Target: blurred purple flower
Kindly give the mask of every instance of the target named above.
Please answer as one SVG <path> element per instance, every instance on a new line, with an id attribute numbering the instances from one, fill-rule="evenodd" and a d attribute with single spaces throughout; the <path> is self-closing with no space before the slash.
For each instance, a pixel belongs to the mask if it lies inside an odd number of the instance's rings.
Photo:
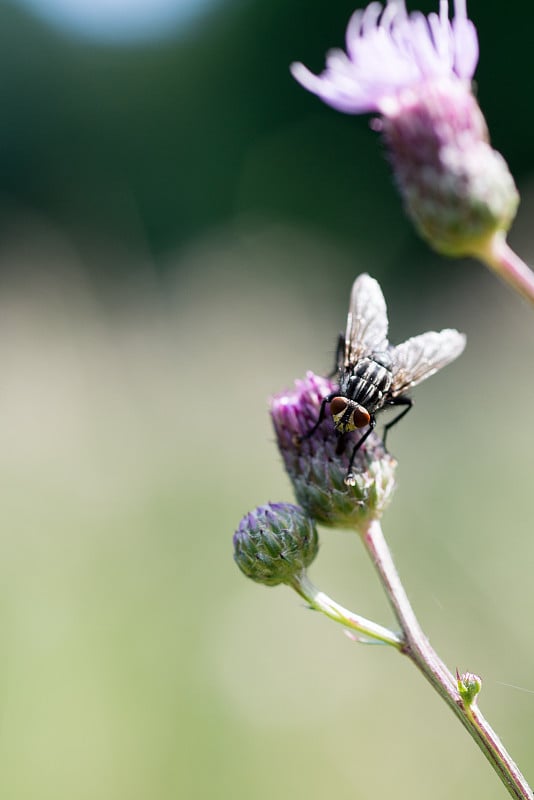
<path id="1" fill-rule="evenodd" d="M 326 68 L 321 75 L 315 75 L 299 62 L 291 65 L 292 74 L 301 85 L 338 110 L 348 113 L 380 112 L 385 115 L 395 114 L 400 94 L 427 82 L 446 79 L 469 84 L 474 74 L 478 59 L 478 43 L 476 29 L 467 16 L 465 0 L 455 0 L 453 21 L 448 19 L 448 0 L 440 0 L 440 12 L 425 16 L 419 12 L 408 14 L 403 0 L 391 0 L 384 8 L 377 2 L 373 2 L 364 10 L 357 10 L 350 19 L 346 33 L 346 53 L 339 49 L 333 49 L 327 55 Z"/>
<path id="2" fill-rule="evenodd" d="M 290 67 L 297 82 L 337 110 L 348 113 L 378 112 L 382 117 L 374 120 L 373 127 L 382 133 L 405 208 L 419 232 L 437 251 L 450 256 L 474 255 L 487 261 L 497 242 L 503 241 L 517 210 L 519 195 L 505 161 L 490 145 L 486 123 L 471 89 L 471 82 L 478 60 L 477 30 L 467 16 L 465 0 L 454 0 L 454 18 L 450 22 L 448 0 L 440 0 L 440 14 L 407 13 L 404 0 L 389 0 L 386 7 L 374 1 L 364 11 L 356 11 L 349 23 L 346 36 L 346 53 L 337 49 L 329 52 L 323 74 L 315 75 L 299 62 Z"/>

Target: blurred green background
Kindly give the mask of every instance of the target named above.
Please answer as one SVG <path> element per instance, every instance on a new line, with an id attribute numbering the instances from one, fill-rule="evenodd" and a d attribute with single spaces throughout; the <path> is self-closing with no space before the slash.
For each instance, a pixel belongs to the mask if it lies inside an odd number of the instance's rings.
<path id="1" fill-rule="evenodd" d="M 351 280 L 364 269 L 380 279 L 388 301 L 393 342 L 430 328 L 454 326 L 468 333 L 468 347 L 460 361 L 416 390 L 416 410 L 391 434 L 390 447 L 399 460 L 399 491 L 383 523 L 410 596 L 430 638 L 450 667 L 478 672 L 485 681 L 480 705 L 532 782 L 534 778 L 534 696 L 532 484 L 534 318 L 530 309 L 475 263 L 438 259 L 418 240 L 405 219 L 369 119 L 338 115 L 298 88 L 287 72 L 293 58 L 320 69 L 326 48 L 340 43 L 353 4 L 278 0 L 145 3 L 124 2 L 113 18 L 105 16 L 116 3 L 93 3 L 89 27 L 83 0 L 70 0 L 52 15 L 44 0 L 4 1 L 0 6 L 1 121 L 0 126 L 0 793 L 10 800 L 120 800 L 320 798 L 503 798 L 505 791 L 463 729 L 410 665 L 384 648 L 357 646 L 330 622 L 306 611 L 289 589 L 265 589 L 244 580 L 232 561 L 231 536 L 242 514 L 262 502 L 293 499 L 274 445 L 266 399 L 309 369 L 329 371 L 337 332 L 343 328 Z M 477 90 L 496 146 L 508 159 L 524 198 L 510 240 L 526 259 L 534 262 L 531 35 L 534 5 L 515 0 L 510 6 L 473 0 L 469 8 L 482 40 Z M 340 602 L 385 624 L 394 624 L 378 584 L 355 536 L 326 530 L 311 578 Z"/>

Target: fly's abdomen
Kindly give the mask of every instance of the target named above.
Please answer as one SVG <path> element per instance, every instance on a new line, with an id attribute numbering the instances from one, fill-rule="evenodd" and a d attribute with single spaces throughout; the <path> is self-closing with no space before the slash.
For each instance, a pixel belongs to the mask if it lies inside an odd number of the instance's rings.
<path id="1" fill-rule="evenodd" d="M 347 377 L 346 393 L 349 398 L 362 406 L 371 414 L 383 405 L 385 396 L 391 387 L 392 379 L 392 373 L 386 360 L 381 353 L 379 361 L 371 357 L 361 358 L 354 367 L 351 375 Z M 380 362 L 386 361 L 386 364 Z"/>

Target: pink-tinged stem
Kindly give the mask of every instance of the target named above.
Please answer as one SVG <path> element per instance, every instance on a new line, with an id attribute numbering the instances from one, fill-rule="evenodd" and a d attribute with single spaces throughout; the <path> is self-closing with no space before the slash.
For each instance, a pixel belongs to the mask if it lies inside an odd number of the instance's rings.
<path id="1" fill-rule="evenodd" d="M 522 296 L 534 304 L 534 273 L 528 266 L 509 246 L 503 233 L 498 232 L 485 248 L 478 253 L 478 257 L 488 266 L 504 281 Z"/>
<path id="2" fill-rule="evenodd" d="M 475 703 L 470 706 L 465 704 L 459 692 L 456 680 L 435 652 L 423 632 L 406 595 L 378 521 L 372 521 L 361 535 L 365 546 L 374 563 L 404 635 L 405 641 L 402 651 L 410 658 L 453 711 L 483 752 L 512 796 L 518 800 L 534 800 L 534 794 L 517 766 L 505 749 L 499 738 L 485 719 Z"/>

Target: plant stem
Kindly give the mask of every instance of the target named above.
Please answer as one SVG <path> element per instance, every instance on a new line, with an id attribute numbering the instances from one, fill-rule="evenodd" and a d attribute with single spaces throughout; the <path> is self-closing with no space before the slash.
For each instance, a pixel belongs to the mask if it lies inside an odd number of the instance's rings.
<path id="1" fill-rule="evenodd" d="M 510 247 L 507 242 L 503 233 L 499 231 L 484 249 L 477 254 L 481 261 L 491 268 L 499 277 L 525 298 L 534 304 L 534 273 Z"/>
<path id="2" fill-rule="evenodd" d="M 379 522 L 374 520 L 360 533 L 365 546 L 374 563 L 386 592 L 403 632 L 405 642 L 400 651 L 409 657 L 454 712 L 485 755 L 494 768 L 511 795 L 518 800 L 534 800 L 534 795 L 522 774 L 474 702 L 469 707 L 464 703 L 458 689 L 457 681 L 434 651 L 422 630 L 411 606 L 398 574 Z"/>
<path id="3" fill-rule="evenodd" d="M 319 590 L 309 579 L 305 572 L 293 578 L 291 585 L 300 596 L 304 598 L 311 608 L 320 611 L 331 619 L 356 632 L 360 635 L 378 642 L 391 645 L 400 650 L 404 648 L 404 637 L 390 630 L 352 612 L 337 603 L 327 595 Z"/>

